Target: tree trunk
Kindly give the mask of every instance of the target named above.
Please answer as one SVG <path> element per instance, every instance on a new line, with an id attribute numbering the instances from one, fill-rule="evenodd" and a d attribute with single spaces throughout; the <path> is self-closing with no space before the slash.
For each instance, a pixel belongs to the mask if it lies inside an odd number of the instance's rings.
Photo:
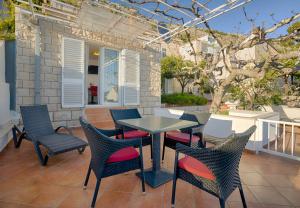
<path id="1" fill-rule="evenodd" d="M 222 99 L 225 93 L 225 87 L 223 86 L 221 86 L 217 89 L 216 89 L 214 94 L 213 97 L 210 110 L 211 113 L 215 113 L 219 112 L 222 101 Z"/>

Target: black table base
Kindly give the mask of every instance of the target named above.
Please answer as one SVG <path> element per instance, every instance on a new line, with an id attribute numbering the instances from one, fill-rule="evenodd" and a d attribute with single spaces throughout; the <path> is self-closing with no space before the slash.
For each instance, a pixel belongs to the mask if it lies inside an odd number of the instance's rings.
<path id="1" fill-rule="evenodd" d="M 152 168 L 144 171 L 145 177 L 145 182 L 153 188 L 155 188 L 168 182 L 172 180 L 173 178 L 173 173 L 165 169 L 161 169 L 158 171 L 153 171 Z M 140 177 L 140 173 L 139 171 L 136 175 Z"/>

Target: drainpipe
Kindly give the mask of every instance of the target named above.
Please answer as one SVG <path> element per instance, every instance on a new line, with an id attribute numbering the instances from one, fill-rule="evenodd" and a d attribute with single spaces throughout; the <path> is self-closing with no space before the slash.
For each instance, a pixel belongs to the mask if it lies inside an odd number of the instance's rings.
<path id="1" fill-rule="evenodd" d="M 34 104 L 38 105 L 41 104 L 41 65 L 41 45 L 40 47 L 41 40 L 40 27 L 38 23 L 40 22 L 37 19 L 37 23 L 35 29 L 35 72 L 34 70 L 35 74 L 34 79 L 35 80 L 34 87 Z"/>

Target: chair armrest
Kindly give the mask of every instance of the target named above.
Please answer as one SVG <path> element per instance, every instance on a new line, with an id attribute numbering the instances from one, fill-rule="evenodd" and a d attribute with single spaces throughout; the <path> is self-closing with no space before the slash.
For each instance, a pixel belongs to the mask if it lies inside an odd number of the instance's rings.
<path id="1" fill-rule="evenodd" d="M 231 138 L 234 134 L 234 131 L 233 133 L 226 137 L 224 137 L 222 138 L 209 135 L 204 135 L 203 137 L 204 141 L 211 143 L 215 145 L 217 145 L 221 144 L 227 140 L 227 139 Z"/>
<path id="2" fill-rule="evenodd" d="M 178 143 L 176 145 L 176 154 L 181 153 L 194 158 L 200 161 L 209 167 L 213 170 L 214 169 L 210 167 L 213 167 L 216 161 L 215 162 L 216 158 L 214 156 L 215 153 L 218 154 L 216 150 L 205 148 L 197 148 L 191 147 Z"/>
<path id="3" fill-rule="evenodd" d="M 129 140 L 117 139 L 119 140 L 115 139 L 114 138 L 113 143 L 121 147 L 118 149 L 120 149 L 128 147 L 134 147 L 138 146 L 142 147 L 142 139 L 138 138 L 135 139 L 127 139 Z"/>
<path id="4" fill-rule="evenodd" d="M 200 126 L 198 126 L 191 129 L 191 133 L 194 134 L 201 133 L 202 134 L 204 129 L 204 125 Z"/>
<path id="5" fill-rule="evenodd" d="M 72 132 L 68 127 L 64 126 L 60 126 L 56 128 L 55 131 L 57 134 L 58 130 L 61 130 L 59 129 L 64 128 L 69 134 L 73 136 L 73 133 Z"/>
<path id="6" fill-rule="evenodd" d="M 120 129 L 100 129 L 96 128 L 96 130 L 109 137 L 116 136 L 122 134 L 123 131 Z"/>

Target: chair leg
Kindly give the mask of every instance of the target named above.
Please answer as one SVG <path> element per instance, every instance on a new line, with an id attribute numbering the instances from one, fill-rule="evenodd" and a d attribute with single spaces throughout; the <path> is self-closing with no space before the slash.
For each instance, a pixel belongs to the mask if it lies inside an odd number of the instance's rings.
<path id="1" fill-rule="evenodd" d="M 141 180 L 142 184 L 142 192 L 145 193 L 145 178 L 144 171 L 143 162 L 143 158 L 140 159 L 141 178 L 142 182 Z"/>
<path id="2" fill-rule="evenodd" d="M 151 160 L 153 158 L 153 154 L 152 143 L 150 144 L 150 148 Z"/>
<path id="3" fill-rule="evenodd" d="M 165 151 L 165 136 L 164 139 L 163 145 L 162 158 L 162 163 L 164 161 Z"/>
<path id="4" fill-rule="evenodd" d="M 172 207 L 175 207 L 175 201 L 176 193 L 176 189 L 177 177 L 175 173 L 174 172 L 173 181 L 172 192 L 172 196 L 171 203 Z"/>
<path id="5" fill-rule="evenodd" d="M 247 206 L 244 194 L 243 189 L 241 184 L 239 187 L 239 189 L 240 193 L 243 205 L 243 208 L 247 208 Z"/>
<path id="6" fill-rule="evenodd" d="M 179 154 L 176 150 L 175 155 L 174 170 L 173 180 L 172 193 L 171 206 L 174 207 L 175 207 L 175 203 L 176 191 L 177 175 L 177 171 L 178 159 Z"/>
<path id="7" fill-rule="evenodd" d="M 79 154 L 81 154 L 85 151 L 85 147 L 84 147 L 77 149 Z"/>
<path id="8" fill-rule="evenodd" d="M 97 181 L 94 193 L 92 202 L 91 207 L 92 208 L 96 207 L 95 206 L 95 205 L 97 198 L 98 193 L 100 185 L 101 180 L 102 179 L 98 180 Z"/>
<path id="9" fill-rule="evenodd" d="M 19 148 L 21 144 L 23 139 L 25 136 L 25 132 L 21 132 L 15 125 L 12 129 L 13 139 L 15 148 Z M 17 132 L 18 133 L 20 134 L 18 138 Z"/>
<path id="10" fill-rule="evenodd" d="M 44 158 L 38 144 L 36 143 L 34 143 L 34 148 L 38 156 L 40 163 L 42 166 L 46 166 L 48 161 L 48 155 L 44 156 L 46 157 Z"/>
<path id="11" fill-rule="evenodd" d="M 43 162 L 43 166 L 46 166 L 49 158 L 48 155 L 45 155 L 44 161 Z"/>
<path id="12" fill-rule="evenodd" d="M 91 169 L 90 164 L 89 166 L 85 180 L 83 189 L 85 190 L 87 187 L 90 175 L 91 171 Z"/>
<path id="13" fill-rule="evenodd" d="M 225 200 L 220 198 L 219 197 L 220 207 L 221 208 L 225 208 Z"/>

